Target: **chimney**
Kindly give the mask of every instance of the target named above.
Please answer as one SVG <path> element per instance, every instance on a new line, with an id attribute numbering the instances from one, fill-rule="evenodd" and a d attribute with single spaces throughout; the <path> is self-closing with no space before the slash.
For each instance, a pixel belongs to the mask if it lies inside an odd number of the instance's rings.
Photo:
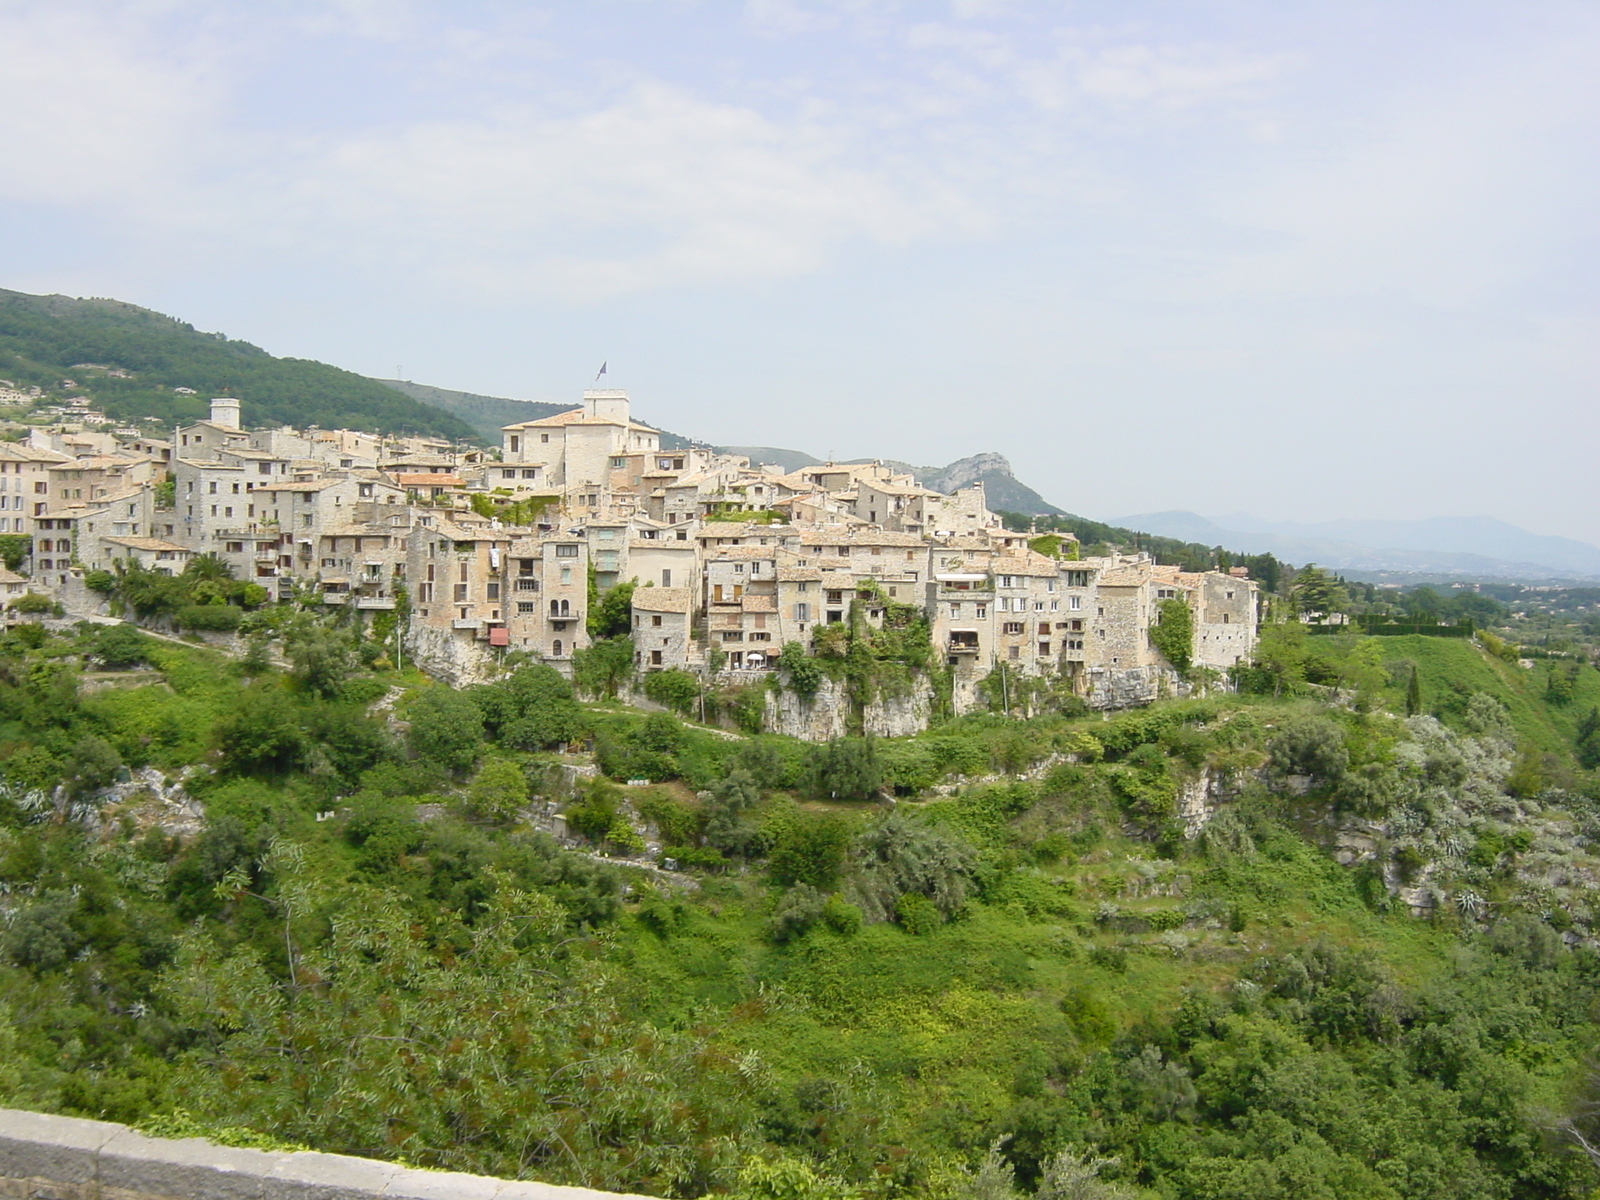
<path id="1" fill-rule="evenodd" d="M 210 403 L 210 422 L 223 428 L 240 429 L 240 401 L 235 397 L 213 398 Z"/>

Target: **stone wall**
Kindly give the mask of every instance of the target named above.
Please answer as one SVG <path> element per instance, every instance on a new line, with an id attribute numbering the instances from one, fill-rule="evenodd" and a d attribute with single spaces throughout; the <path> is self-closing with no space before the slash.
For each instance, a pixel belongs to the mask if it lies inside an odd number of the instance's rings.
<path id="1" fill-rule="evenodd" d="M 313 1152 L 262 1151 L 221 1147 L 199 1139 L 172 1140 L 147 1137 L 123 1125 L 0 1109 L 0 1196 L 12 1200 L 592 1200 L 612 1200 L 619 1194 L 456 1173 L 416 1170 L 374 1160 Z"/>

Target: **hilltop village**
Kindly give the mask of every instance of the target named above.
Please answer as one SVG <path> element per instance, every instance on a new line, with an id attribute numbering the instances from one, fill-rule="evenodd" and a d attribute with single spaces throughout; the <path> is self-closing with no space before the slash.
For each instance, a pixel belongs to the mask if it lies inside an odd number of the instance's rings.
<path id="1" fill-rule="evenodd" d="M 277 600 L 308 599 L 365 613 L 398 612 L 403 655 L 431 674 L 458 686 L 488 677 L 501 657 L 516 651 L 570 673 L 574 654 L 587 647 L 586 612 L 592 597 L 631 580 L 635 667 L 641 672 L 675 669 L 737 678 L 771 671 L 786 644 L 812 650 L 828 628 L 921 616 L 954 679 L 955 711 L 974 706 L 977 685 L 1001 664 L 1018 677 L 1055 676 L 1093 707 L 1122 709 L 1186 687 L 1150 634 L 1165 601 L 1182 600 L 1192 621 L 1189 667 L 1219 674 L 1251 657 L 1257 631 L 1257 585 L 1242 571 L 1189 573 L 1141 555 L 1081 558 L 1072 536 L 1039 539 L 1004 528 L 978 484 L 943 495 L 879 463 L 815 465 L 792 473 L 704 448 L 662 450 L 660 432 L 633 420 L 625 391 L 594 390 L 567 413 L 505 427 L 498 450 L 462 449 L 444 440 L 347 431 L 245 428 L 239 399 L 214 399 L 209 419 L 175 429 L 172 441 L 111 432 L 87 422 L 31 432 L 27 442 L 0 445 L 0 535 L 32 537 L 25 573 L 0 576 L 3 590 L 44 592 L 72 614 L 105 615 L 108 598 L 90 586 L 95 575 L 131 568 L 176 575 L 195 557 L 209 554 Z"/>

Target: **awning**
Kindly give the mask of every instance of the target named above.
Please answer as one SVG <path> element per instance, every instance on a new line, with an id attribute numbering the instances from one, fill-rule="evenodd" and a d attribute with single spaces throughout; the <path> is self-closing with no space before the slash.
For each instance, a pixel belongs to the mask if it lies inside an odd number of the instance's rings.
<path id="1" fill-rule="evenodd" d="M 509 629 L 503 626 L 494 626 L 489 629 L 488 641 L 491 646 L 508 646 L 510 641 L 510 634 Z"/>

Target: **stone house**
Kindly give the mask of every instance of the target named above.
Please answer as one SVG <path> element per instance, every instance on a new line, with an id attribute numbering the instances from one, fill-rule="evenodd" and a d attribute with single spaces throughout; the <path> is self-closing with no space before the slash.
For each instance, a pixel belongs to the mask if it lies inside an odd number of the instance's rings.
<path id="1" fill-rule="evenodd" d="M 582 407 L 546 418 L 502 427 L 502 464 L 544 466 L 548 483 L 560 487 L 584 483 L 600 484 L 607 482 L 614 463 L 636 453 L 652 453 L 659 450 L 660 432 L 631 420 L 627 392 L 618 390 L 589 390 L 584 393 Z"/>
<path id="2" fill-rule="evenodd" d="M 635 647 L 635 665 L 642 671 L 676 668 L 696 669 L 703 664 L 704 656 L 692 638 L 692 625 L 695 607 L 695 592 L 687 587 L 642 587 L 635 590 L 633 597 L 633 639 Z"/>

